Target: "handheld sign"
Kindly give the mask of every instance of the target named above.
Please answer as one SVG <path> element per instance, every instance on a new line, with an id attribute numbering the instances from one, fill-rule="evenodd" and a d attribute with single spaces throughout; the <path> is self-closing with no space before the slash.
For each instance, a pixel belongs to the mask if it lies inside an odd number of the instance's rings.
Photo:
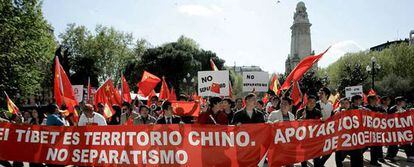
<path id="1" fill-rule="evenodd" d="M 359 95 L 363 96 L 363 89 L 362 85 L 358 85 L 360 86 L 356 86 L 346 87 L 345 90 L 345 94 L 347 98 L 351 98 L 352 96 L 356 95 L 360 94 Z"/>
<path id="2" fill-rule="evenodd" d="M 72 86 L 76 100 L 78 101 L 76 102 L 81 102 L 83 99 L 84 90 L 83 89 L 83 85 L 72 85 Z"/>
<path id="3" fill-rule="evenodd" d="M 268 90 L 269 74 L 266 72 L 243 72 L 243 92 L 252 92 L 253 90 L 256 92 L 267 92 Z"/>
<path id="4" fill-rule="evenodd" d="M 199 71 L 198 74 L 198 95 L 203 97 L 212 96 L 228 96 L 229 94 L 229 71 Z"/>

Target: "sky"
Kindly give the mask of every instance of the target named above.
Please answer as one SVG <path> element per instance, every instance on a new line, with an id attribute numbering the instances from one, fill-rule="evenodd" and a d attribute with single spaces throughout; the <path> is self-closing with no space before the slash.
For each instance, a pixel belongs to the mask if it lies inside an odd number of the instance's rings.
<path id="1" fill-rule="evenodd" d="M 97 24 L 114 27 L 118 30 L 132 33 L 135 39 L 145 39 L 154 46 L 175 41 L 182 35 L 194 39 L 203 49 L 212 51 L 225 60 L 228 66 L 254 65 L 259 66 L 265 71 L 283 73 L 285 61 L 290 51 L 291 26 L 293 22 L 293 15 L 298 1 L 294 0 L 235 0 L 100 0 L 88 1 L 82 0 L 43 0 L 43 12 L 46 19 L 54 28 L 54 32 L 56 36 L 65 31 L 67 24 L 72 23 L 85 26 L 93 31 Z M 334 62 L 346 53 L 362 51 L 385 42 L 399 39 L 408 38 L 410 30 L 414 30 L 414 0 L 400 0 L 396 1 L 380 0 L 304 0 L 307 10 L 309 19 L 312 25 L 311 30 L 312 48 L 317 54 L 332 46 L 328 53 L 320 60 L 319 66 L 323 68 Z"/>

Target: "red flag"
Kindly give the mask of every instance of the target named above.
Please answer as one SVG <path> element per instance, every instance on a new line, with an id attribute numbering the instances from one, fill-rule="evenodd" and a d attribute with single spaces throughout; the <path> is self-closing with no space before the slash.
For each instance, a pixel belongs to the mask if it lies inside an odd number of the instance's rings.
<path id="1" fill-rule="evenodd" d="M 267 98 L 269 98 L 267 93 L 265 93 L 264 98 L 263 96 L 262 100 L 266 107 L 266 105 L 269 99 Z"/>
<path id="2" fill-rule="evenodd" d="M 276 94 L 278 95 L 280 94 L 280 90 L 279 87 L 280 89 L 280 84 L 278 79 L 277 74 L 274 74 L 272 77 L 269 88 L 271 90 Z"/>
<path id="3" fill-rule="evenodd" d="M 127 101 L 125 102 L 131 103 L 132 101 L 130 93 L 130 90 L 127 82 L 124 76 L 121 73 L 121 87 L 122 101 Z"/>
<path id="4" fill-rule="evenodd" d="M 300 80 L 304 74 L 305 73 L 316 63 L 317 63 L 324 54 L 328 51 L 330 47 L 328 49 L 318 55 L 313 55 L 305 57 L 304 59 L 300 61 L 297 65 L 287 77 L 280 89 L 282 90 L 289 89 L 290 85 L 292 82 L 296 82 Z"/>
<path id="5" fill-rule="evenodd" d="M 214 83 L 213 83 L 211 87 L 211 92 L 213 92 L 219 94 L 220 94 L 220 84 Z"/>
<path id="6" fill-rule="evenodd" d="M 300 107 L 299 106 L 298 110 L 302 109 L 306 107 L 308 101 L 308 97 L 306 93 L 305 93 L 303 97 L 302 103 Z"/>
<path id="7" fill-rule="evenodd" d="M 174 113 L 175 114 L 181 116 L 191 116 L 198 117 L 198 116 L 200 112 L 200 102 L 190 101 L 171 101 Z"/>
<path id="8" fill-rule="evenodd" d="M 293 103 L 295 106 L 299 104 L 301 100 L 301 92 L 299 87 L 299 83 L 297 82 L 295 82 L 292 88 L 292 91 L 290 95 L 293 101 Z"/>
<path id="9" fill-rule="evenodd" d="M 69 79 L 59 61 L 58 57 L 56 55 L 55 62 L 54 85 L 54 95 L 56 102 L 56 103 L 60 108 L 64 103 L 70 112 L 74 114 L 75 120 L 77 119 L 78 115 L 74 108 L 78 103 L 76 100 L 72 86 Z"/>
<path id="10" fill-rule="evenodd" d="M 170 94 L 170 91 L 167 84 L 165 80 L 165 77 L 163 77 L 161 88 L 159 94 L 159 99 L 168 99 Z"/>
<path id="11" fill-rule="evenodd" d="M 161 80 L 161 79 L 154 75 L 146 71 L 144 71 L 141 81 L 138 84 L 139 90 L 142 94 L 144 97 L 148 96 L 151 92 Z"/>
<path id="12" fill-rule="evenodd" d="M 11 114 L 18 114 L 19 110 L 19 109 L 13 102 L 9 97 L 7 93 L 5 92 L 4 92 L 6 96 L 7 105 L 8 109 L 8 112 Z"/>
<path id="13" fill-rule="evenodd" d="M 210 60 L 210 64 L 212 71 L 219 71 L 219 70 L 212 59 L 211 57 Z"/>
<path id="14" fill-rule="evenodd" d="M 92 90 L 90 81 L 90 77 L 88 77 L 87 93 L 87 103 L 91 103 L 91 99 L 90 99 L 92 92 Z"/>
<path id="15" fill-rule="evenodd" d="M 170 101 L 173 100 L 177 100 L 177 97 L 174 89 L 172 86 L 171 91 L 169 97 L 168 101 L 169 99 Z"/>
<path id="16" fill-rule="evenodd" d="M 111 117 L 115 112 L 112 107 L 115 103 L 116 104 L 120 106 L 122 105 L 121 97 L 119 93 L 115 88 L 111 79 L 109 79 L 100 87 L 99 87 L 95 94 L 94 99 L 94 104 L 97 108 L 98 103 L 100 103 L 104 104 L 105 107 L 104 112 L 104 117 L 107 118 Z"/>
<path id="17" fill-rule="evenodd" d="M 157 96 L 155 91 L 153 89 L 151 92 L 147 97 L 148 101 L 147 99 L 147 106 L 151 106 L 151 99 L 152 97 Z M 139 92 L 140 94 L 142 93 L 140 92 Z"/>
<path id="18" fill-rule="evenodd" d="M 340 102 L 338 98 L 337 97 L 333 105 L 333 110 L 335 111 L 338 107 L 339 109 L 340 103 Z"/>
<path id="19" fill-rule="evenodd" d="M 368 95 L 377 95 L 376 91 L 372 89 L 370 89 L 368 93 Z"/>

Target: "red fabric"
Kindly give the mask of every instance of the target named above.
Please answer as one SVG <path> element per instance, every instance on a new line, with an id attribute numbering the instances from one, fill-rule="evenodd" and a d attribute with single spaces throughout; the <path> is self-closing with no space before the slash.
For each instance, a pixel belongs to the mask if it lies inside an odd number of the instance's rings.
<path id="1" fill-rule="evenodd" d="M 147 97 L 148 101 L 147 99 L 147 106 L 151 106 L 151 98 L 155 96 L 157 96 L 155 91 L 153 89 L 151 92 Z"/>
<path id="2" fill-rule="evenodd" d="M 19 109 L 9 97 L 7 93 L 5 92 L 4 92 L 6 96 L 7 105 L 9 113 L 13 114 L 17 114 L 19 111 Z"/>
<path id="3" fill-rule="evenodd" d="M 262 99 L 262 100 L 264 104 L 265 107 L 267 103 L 269 99 L 268 100 L 268 95 L 266 92 L 264 96 Z"/>
<path id="4" fill-rule="evenodd" d="M 56 102 L 56 103 L 60 108 L 64 103 L 69 111 L 69 112 L 73 113 L 76 118 L 78 116 L 74 108 L 78 103 L 76 100 L 74 93 L 73 88 L 68 77 L 65 72 L 63 68 L 60 64 L 58 57 L 56 55 L 55 60 L 54 83 L 54 95 Z"/>
<path id="5" fill-rule="evenodd" d="M 210 62 L 211 70 L 214 71 L 219 71 L 219 70 L 212 59 L 210 57 Z"/>
<path id="6" fill-rule="evenodd" d="M 95 94 L 94 99 L 94 104 L 96 108 L 98 105 L 98 103 L 107 104 L 113 115 L 115 113 L 114 109 L 111 107 L 115 104 L 119 105 L 120 107 L 122 104 L 121 97 L 119 93 L 115 88 L 111 79 L 109 79 L 100 87 L 99 87 Z M 106 118 L 110 117 L 110 115 L 106 115 L 104 111 L 104 117 Z"/>
<path id="7" fill-rule="evenodd" d="M 279 166 L 292 164 L 329 154 L 335 151 L 360 149 L 372 146 L 402 145 L 412 143 L 414 109 L 406 112 L 393 114 L 385 114 L 362 110 L 348 110 L 332 116 L 325 121 L 317 120 L 309 120 L 278 122 L 273 124 L 243 124 L 239 126 L 187 124 L 183 125 L 153 125 L 131 126 L 104 126 L 66 127 L 12 124 L 8 123 L 0 123 L 0 129 L 2 133 L 0 155 L 0 160 L 66 165 L 87 166 L 161 166 L 165 165 L 182 166 L 257 166 L 267 150 L 268 166 Z M 148 152 L 155 151 L 155 156 L 161 158 L 160 150 L 172 150 L 173 156 L 173 161 L 158 161 L 150 165 L 148 161 L 155 158 L 148 157 Z M 130 151 L 141 151 L 136 160 Z M 184 153 L 187 158 L 179 163 L 175 160 L 176 154 L 181 161 Z M 123 153 L 129 161 L 119 163 Z M 106 155 L 103 161 L 99 161 L 100 154 Z M 107 154 L 113 154 L 119 155 L 109 159 Z M 126 132 L 133 136 L 130 141 Z M 36 136 L 25 137 L 26 135 L 41 134 Z M 55 151 L 59 152 L 58 156 L 53 156 Z M 232 137 L 223 137 L 223 134 L 227 135 Z M 205 136 L 204 143 L 201 136 Z M 181 142 L 176 142 L 178 137 Z M 19 152 L 15 150 L 26 150 Z"/>
<path id="8" fill-rule="evenodd" d="M 308 101 L 308 97 L 306 93 L 305 93 L 303 97 L 302 103 L 298 110 L 300 110 L 306 107 Z"/>
<path id="9" fill-rule="evenodd" d="M 280 89 L 283 90 L 288 89 L 293 81 L 294 82 L 295 82 L 300 80 L 304 74 L 305 73 L 316 63 L 317 63 L 322 56 L 330 49 L 328 47 L 328 49 L 318 55 L 314 55 L 308 56 L 301 60 L 298 64 L 291 72 L 287 77 Z"/>
<path id="10" fill-rule="evenodd" d="M 127 82 L 124 76 L 122 74 L 121 77 L 121 84 L 122 92 L 121 90 L 122 94 L 122 101 L 127 101 L 125 102 L 131 103 L 132 101 L 130 93 L 130 90 Z"/>
<path id="11" fill-rule="evenodd" d="M 302 94 L 299 87 L 299 83 L 297 82 L 295 82 L 292 88 L 292 91 L 290 95 L 293 101 L 293 103 L 295 106 L 299 104 L 301 100 Z"/>
<path id="12" fill-rule="evenodd" d="M 192 101 L 171 101 L 174 113 L 175 114 L 181 116 L 189 116 L 198 117 L 200 112 L 200 102 Z"/>
<path id="13" fill-rule="evenodd" d="M 169 99 L 170 91 L 164 77 L 163 78 L 160 92 L 159 93 L 159 99 Z"/>
<path id="14" fill-rule="evenodd" d="M 219 94 L 220 94 L 220 84 L 214 83 L 212 83 L 211 89 L 211 93 L 212 92 Z"/>
<path id="15" fill-rule="evenodd" d="M 141 81 L 139 82 L 137 86 L 138 86 L 139 90 L 142 94 L 146 98 L 157 85 L 161 80 L 161 79 L 154 75 L 146 71 L 144 71 Z"/>
<path id="16" fill-rule="evenodd" d="M 229 121 L 227 118 L 227 116 L 224 112 L 220 111 L 219 110 L 217 114 L 213 114 L 213 112 L 212 111 L 208 111 L 200 113 L 198 118 L 197 121 L 198 124 L 211 124 L 224 125 L 228 125 Z"/>
<path id="17" fill-rule="evenodd" d="M 337 98 L 334 103 L 333 106 L 333 110 L 335 110 L 340 107 L 340 102 L 338 98 Z"/>
<path id="18" fill-rule="evenodd" d="M 169 95 L 169 99 L 170 101 L 173 100 L 177 100 L 177 98 L 174 88 L 172 87 Z"/>
<path id="19" fill-rule="evenodd" d="M 278 74 L 274 74 L 272 77 L 269 88 L 271 90 L 277 95 L 280 95 L 280 88 L 279 90 L 280 85 L 277 75 Z"/>
<path id="20" fill-rule="evenodd" d="M 370 89 L 368 93 L 368 95 L 377 95 L 376 91 L 372 89 Z"/>
<path id="21" fill-rule="evenodd" d="M 175 124 L 161 125 L 119 126 L 97 126 L 69 127 L 17 125 L 6 123 L 1 123 L 0 128 L 8 128 L 11 132 L 7 141 L 1 140 L 0 159 L 13 161 L 67 165 L 84 166 L 224 166 L 228 167 L 247 166 L 256 166 L 260 160 L 265 156 L 266 149 L 270 142 L 269 134 L 262 131 L 269 131 L 270 126 L 264 124 L 233 126 L 208 125 L 192 124 L 179 125 Z M 59 133 L 52 144 L 52 135 L 47 134 L 47 143 L 42 144 L 31 142 L 17 142 L 17 135 L 16 130 L 28 130 L 29 127 L 31 132 L 38 131 L 55 132 Z M 216 140 L 213 134 L 217 134 L 220 139 L 223 132 L 228 136 L 234 136 L 229 142 L 224 139 Z M 144 142 L 146 138 L 141 134 L 146 134 L 149 138 L 153 134 L 157 134 L 159 139 L 154 142 L 150 142 L 153 138 Z M 212 140 L 203 141 L 200 136 L 205 134 L 213 136 Z M 166 160 L 167 157 L 162 154 L 169 155 L 172 150 L 172 159 Z M 62 150 L 68 153 L 66 157 L 59 159 L 57 157 L 63 157 Z M 59 154 L 53 160 L 53 153 L 55 149 Z M 103 133 L 108 134 L 109 140 L 104 140 Z M 86 133 L 90 135 L 90 132 L 99 132 L 91 136 L 87 137 Z M 131 139 L 124 133 L 126 132 L 133 135 Z M 102 160 L 100 157 L 102 154 L 106 156 Z M 127 137 L 124 140 L 119 138 L 123 136 Z M 179 135 L 181 140 L 176 142 Z M 248 143 L 244 142 L 247 136 Z M 115 133 L 119 137 L 113 137 Z M 134 154 L 131 151 L 139 151 Z M 112 156 L 114 152 L 118 156 Z M 157 157 L 157 161 L 152 157 Z"/>

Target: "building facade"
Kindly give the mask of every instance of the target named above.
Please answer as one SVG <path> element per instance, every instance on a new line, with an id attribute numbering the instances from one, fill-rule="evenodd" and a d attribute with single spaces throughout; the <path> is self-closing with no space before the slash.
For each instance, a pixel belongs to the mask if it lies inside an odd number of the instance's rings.
<path id="1" fill-rule="evenodd" d="M 300 61 L 301 60 L 307 56 L 312 55 L 313 55 L 311 44 L 311 37 L 310 28 L 312 24 L 309 22 L 308 15 L 307 13 L 305 4 L 303 2 L 299 2 L 296 7 L 296 11 L 295 11 L 293 19 L 294 19 L 293 24 L 291 27 L 291 49 L 287 59 L 285 63 L 285 71 L 286 73 L 290 73 L 293 69 Z"/>

